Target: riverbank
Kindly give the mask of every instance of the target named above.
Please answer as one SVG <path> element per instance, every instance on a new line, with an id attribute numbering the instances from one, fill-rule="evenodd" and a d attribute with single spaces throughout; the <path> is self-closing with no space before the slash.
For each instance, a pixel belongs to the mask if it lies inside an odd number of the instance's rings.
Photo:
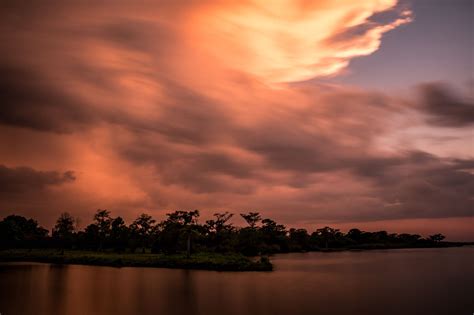
<path id="1" fill-rule="evenodd" d="M 64 253 L 57 249 L 11 249 L 7 250 L 0 250 L 0 262 L 37 262 L 59 264 L 74 264 L 119 267 L 145 267 L 223 271 L 273 271 L 273 265 L 267 257 L 255 258 L 250 258 L 237 253 L 226 254 L 206 253 L 196 253 L 188 257 L 183 254 L 168 255 L 162 254 L 140 253 L 121 253 L 69 250 L 64 251 Z M 350 247 L 332 248 L 313 250 L 315 252 L 362 251 L 370 250 L 414 248 L 439 248 L 469 246 L 473 246 L 474 242 L 440 242 L 428 245 L 418 246 L 403 244 L 362 244 Z"/>
<path id="2" fill-rule="evenodd" d="M 416 243 L 412 244 L 408 243 L 406 244 L 397 243 L 393 244 L 387 243 L 359 244 L 346 247 L 330 248 L 321 248 L 315 251 L 327 252 L 342 251 L 351 251 L 374 250 L 383 250 L 398 249 L 433 248 L 447 248 L 452 247 L 473 246 L 474 242 L 437 242 L 433 243 Z"/>
<path id="3" fill-rule="evenodd" d="M 123 253 L 125 254 L 69 250 L 62 254 L 59 250 L 53 249 L 13 249 L 0 251 L 0 261 L 18 262 L 22 261 L 50 263 L 57 264 L 72 264 L 123 267 L 144 267 L 167 268 L 192 269 L 222 271 L 271 271 L 273 266 L 266 256 L 259 259 L 248 258 L 242 255 L 236 254 L 197 253 L 187 257 L 181 254 L 172 255 L 156 254 Z"/>

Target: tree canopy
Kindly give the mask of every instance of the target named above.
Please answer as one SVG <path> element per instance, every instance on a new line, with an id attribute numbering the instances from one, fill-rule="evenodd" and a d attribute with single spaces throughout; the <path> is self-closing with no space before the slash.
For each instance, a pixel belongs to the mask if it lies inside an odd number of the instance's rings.
<path id="1" fill-rule="evenodd" d="M 166 218 L 159 222 L 147 213 L 140 214 L 128 227 L 122 217 L 112 217 L 110 210 L 98 209 L 92 218 L 93 222 L 83 230 L 77 230 L 77 220 L 67 212 L 60 214 L 52 230 L 51 235 L 34 220 L 15 215 L 5 217 L 0 223 L 0 248 L 27 247 L 49 247 L 121 252 L 125 251 L 134 252 L 138 250 L 142 252 L 185 253 L 189 255 L 197 251 L 222 253 L 231 252 L 241 253 L 250 256 L 285 252 L 327 250 L 346 248 L 358 249 L 442 246 L 445 236 L 438 233 L 423 239 L 419 234 L 390 234 L 385 231 L 367 232 L 354 228 L 345 233 L 337 229 L 326 226 L 309 233 L 306 229 L 286 227 L 269 218 L 263 218 L 259 212 L 240 213 L 240 216 L 246 224 L 242 227 L 235 226 L 230 222 L 234 214 L 227 212 L 218 212 L 203 224 L 199 223 L 200 210 L 179 210 L 166 214 Z"/>

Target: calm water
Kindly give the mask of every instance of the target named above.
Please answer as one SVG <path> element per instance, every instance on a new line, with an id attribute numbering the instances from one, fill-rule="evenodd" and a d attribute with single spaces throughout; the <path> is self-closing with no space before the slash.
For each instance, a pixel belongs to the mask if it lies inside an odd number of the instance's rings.
<path id="1" fill-rule="evenodd" d="M 274 258 L 276 271 L 268 273 L 238 273 L 138 268 L 116 268 L 72 265 L 65 266 L 25 263 L 0 264 L 0 311 L 1 315 L 39 314 L 51 315 L 58 314 L 83 315 L 106 314 L 164 314 L 168 315 L 181 314 L 223 315 L 244 314 L 365 314 L 462 314 L 471 315 L 474 311 L 474 247 L 464 248 L 429 249 L 327 253 L 285 254 Z"/>

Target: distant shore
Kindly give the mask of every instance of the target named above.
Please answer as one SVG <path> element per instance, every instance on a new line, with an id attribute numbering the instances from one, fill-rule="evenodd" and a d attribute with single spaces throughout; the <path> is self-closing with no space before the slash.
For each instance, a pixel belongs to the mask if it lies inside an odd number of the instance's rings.
<path id="1" fill-rule="evenodd" d="M 58 264 L 69 264 L 102 266 L 119 267 L 146 267 L 221 271 L 273 271 L 273 266 L 270 260 L 267 256 L 252 258 L 236 253 L 223 254 L 211 253 L 197 253 L 188 257 L 184 254 L 176 254 L 172 255 L 145 253 L 120 253 L 74 250 L 67 250 L 63 252 L 58 249 L 8 249 L 4 250 L 0 250 L 0 262 L 36 262 Z M 317 250 L 321 252 L 362 251 L 369 250 L 423 248 L 442 248 L 468 246 L 473 246 L 474 242 L 440 242 L 433 246 L 408 246 L 380 244 L 371 244 L 355 246 L 344 248 L 330 248 Z"/>
<path id="2" fill-rule="evenodd" d="M 162 254 L 122 253 L 114 253 L 68 250 L 63 253 L 59 250 L 53 249 L 11 249 L 0 251 L 0 262 L 37 262 L 59 264 L 71 264 L 122 267 L 144 267 L 167 268 L 192 269 L 222 271 L 269 271 L 273 270 L 273 266 L 267 257 L 255 258 L 251 258 L 238 254 L 195 253 L 188 258 L 185 254 L 167 255 Z"/>
<path id="3" fill-rule="evenodd" d="M 382 243 L 378 244 L 377 243 L 373 244 L 365 244 L 353 245 L 348 247 L 332 248 L 321 248 L 317 251 L 325 252 L 344 251 L 370 250 L 380 250 L 387 249 L 385 250 L 395 249 L 426 248 L 447 248 L 452 247 L 473 246 L 474 242 L 452 242 L 444 241 L 442 242 L 433 243 L 425 244 L 386 244 Z"/>

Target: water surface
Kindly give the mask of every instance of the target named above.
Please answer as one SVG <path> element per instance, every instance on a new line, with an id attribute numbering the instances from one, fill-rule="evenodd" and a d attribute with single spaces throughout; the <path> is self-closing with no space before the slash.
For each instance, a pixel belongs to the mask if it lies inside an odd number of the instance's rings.
<path id="1" fill-rule="evenodd" d="M 142 315 L 155 314 L 245 315 L 312 314 L 378 314 L 462 314 L 471 315 L 474 311 L 474 247 L 438 249 L 416 249 L 352 252 L 288 254 L 278 255 L 272 259 L 277 269 L 273 272 L 221 272 L 142 268 L 121 268 L 69 265 L 64 266 L 47 264 L 21 263 L 10 263 L 0 264 L 0 314 L 5 315 L 38 314 L 51 315 L 138 314 Z"/>

